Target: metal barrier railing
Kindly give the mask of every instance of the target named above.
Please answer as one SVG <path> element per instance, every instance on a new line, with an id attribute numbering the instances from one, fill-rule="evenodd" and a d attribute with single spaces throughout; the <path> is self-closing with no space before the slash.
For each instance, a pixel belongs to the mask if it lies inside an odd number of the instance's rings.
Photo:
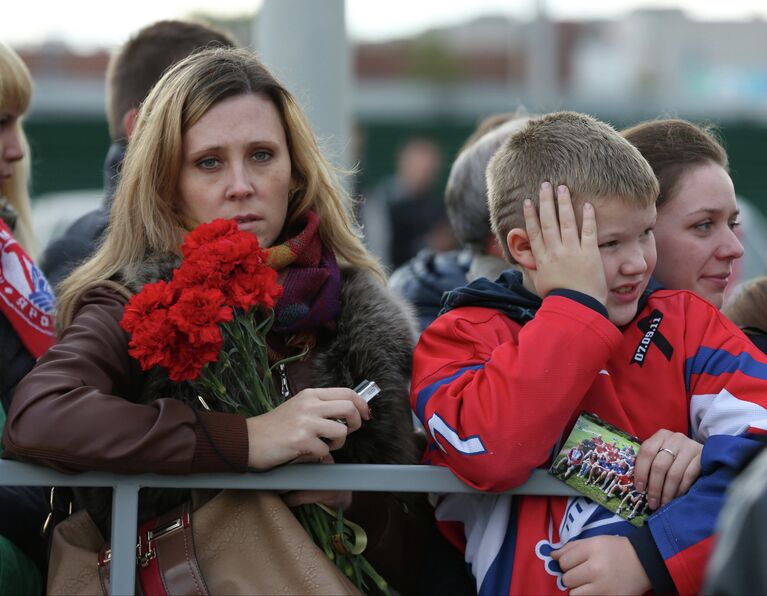
<path id="1" fill-rule="evenodd" d="M 204 474 L 179 476 L 147 474 L 143 475 L 122 475 L 94 472 L 71 475 L 60 473 L 41 466 L 11 461 L 0 460 L 0 485 L 17 486 L 62 486 L 113 487 L 113 499 L 111 547 L 112 551 L 110 594 L 133 594 L 135 585 L 135 552 L 138 510 L 138 490 L 149 487 L 284 490 L 340 490 L 392 492 L 481 493 L 463 483 L 447 469 L 442 467 L 419 465 L 414 466 L 346 464 L 327 465 L 315 464 L 300 464 L 285 466 L 266 472 L 256 472 L 245 474 Z M 541 470 L 536 470 L 528 482 L 506 493 L 510 494 L 574 496 L 580 494 Z"/>

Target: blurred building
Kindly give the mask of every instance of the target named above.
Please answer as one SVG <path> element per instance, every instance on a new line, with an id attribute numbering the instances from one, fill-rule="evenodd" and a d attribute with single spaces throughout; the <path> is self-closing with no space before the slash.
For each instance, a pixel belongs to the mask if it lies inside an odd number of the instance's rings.
<path id="1" fill-rule="evenodd" d="M 380 43 L 356 43 L 354 48 L 355 112 L 360 117 L 419 119 L 422 115 L 475 116 L 508 109 L 510 103 L 522 103 L 535 110 L 566 106 L 595 112 L 625 114 L 670 112 L 703 115 L 711 119 L 739 117 L 767 118 L 767 22 L 761 19 L 732 22 L 706 22 L 689 19 L 682 11 L 671 9 L 637 10 L 616 21 L 549 22 L 544 18 L 529 23 L 505 17 L 484 17 L 453 27 L 429 30 L 416 37 Z M 39 88 L 33 106 L 33 113 L 100 113 L 103 105 L 103 78 L 108 53 L 78 54 L 59 43 L 19 50 L 35 76 Z M 243 36 L 241 21 L 219 21 L 217 25 L 236 29 Z M 540 84 L 542 71 L 548 81 Z"/>
<path id="2" fill-rule="evenodd" d="M 583 30 L 573 48 L 570 96 L 572 103 L 599 112 L 617 112 L 630 116 L 648 114 L 677 113 L 714 120 L 741 118 L 767 119 L 767 24 L 761 19 L 733 22 L 702 22 L 690 20 L 679 10 L 643 10 L 631 13 L 621 21 L 583 24 Z"/>
<path id="3" fill-rule="evenodd" d="M 433 29 L 413 37 L 381 43 L 353 42 L 354 87 L 351 99 L 358 130 L 365 143 L 361 159 L 368 188 L 393 170 L 395 150 L 410 134 L 430 135 L 441 143 L 449 159 L 479 118 L 492 112 L 506 112 L 522 106 L 536 112 L 558 109 L 574 109 L 592 113 L 619 126 L 644 118 L 670 115 L 722 123 L 731 154 L 738 190 L 748 196 L 761 187 L 761 155 L 767 137 L 767 22 L 761 20 L 730 22 L 694 21 L 678 10 L 638 10 L 618 20 L 553 22 L 542 15 L 530 22 L 491 15 L 452 27 Z M 18 49 L 32 71 L 37 87 L 28 121 L 30 136 L 40 161 L 36 163 L 34 193 L 100 186 L 100 162 L 109 143 L 104 118 L 104 74 L 108 58 L 106 51 L 82 55 L 58 43 Z M 252 30 L 248 16 L 219 24 L 241 36 Z"/>

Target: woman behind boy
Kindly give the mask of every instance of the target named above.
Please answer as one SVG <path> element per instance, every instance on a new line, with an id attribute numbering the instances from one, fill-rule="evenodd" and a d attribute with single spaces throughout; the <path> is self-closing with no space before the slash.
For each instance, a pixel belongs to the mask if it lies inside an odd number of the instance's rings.
<path id="1" fill-rule="evenodd" d="M 665 288 L 690 290 L 708 300 L 718 308 L 722 308 L 734 261 L 743 256 L 743 247 L 736 234 L 739 213 L 733 183 L 729 175 L 729 162 L 727 153 L 710 128 L 700 127 L 688 121 L 676 119 L 666 119 L 643 122 L 621 132 L 622 136 L 635 146 L 651 166 L 659 182 L 660 192 L 656 203 L 658 217 L 654 232 L 657 249 L 658 261 L 653 275 Z"/>

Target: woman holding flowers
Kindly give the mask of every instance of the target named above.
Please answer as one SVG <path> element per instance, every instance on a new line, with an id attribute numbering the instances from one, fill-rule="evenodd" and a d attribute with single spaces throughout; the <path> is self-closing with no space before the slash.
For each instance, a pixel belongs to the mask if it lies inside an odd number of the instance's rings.
<path id="1" fill-rule="evenodd" d="M 69 472 L 85 470 L 174 474 L 258 470 L 295 462 L 415 463 L 418 459 L 407 396 L 413 328 L 405 309 L 386 291 L 381 267 L 363 246 L 351 220 L 349 200 L 333 170 L 323 156 L 295 99 L 249 51 L 212 48 L 185 59 L 167 72 L 144 102 L 127 154 L 103 246 L 62 284 L 58 310 L 59 340 L 18 387 L 3 441 L 8 454 Z M 253 303 L 265 312 L 273 307 L 273 324 L 265 345 L 268 363 L 289 362 L 274 368 L 273 387 L 280 403 L 272 410 L 256 416 L 237 413 L 191 382 L 204 366 L 224 353 L 212 324 L 230 322 Z M 365 497 L 341 493 L 298 493 L 285 496 L 291 505 L 315 501 L 358 508 Z M 159 489 L 141 497 L 140 518 L 159 514 L 184 498 L 173 491 Z M 109 498 L 91 489 L 81 502 L 104 530 L 108 527 Z M 376 382 L 383 390 L 370 407 L 351 389 L 365 378 Z M 385 507 L 374 512 L 378 522 L 387 524 Z M 189 343 L 173 343 L 182 335 Z"/>

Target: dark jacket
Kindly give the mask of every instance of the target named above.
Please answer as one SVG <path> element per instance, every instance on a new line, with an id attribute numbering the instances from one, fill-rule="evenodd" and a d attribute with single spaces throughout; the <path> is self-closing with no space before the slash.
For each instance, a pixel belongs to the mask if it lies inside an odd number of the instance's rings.
<path id="1" fill-rule="evenodd" d="M 466 284 L 466 279 L 472 259 L 472 253 L 466 250 L 443 253 L 436 253 L 429 249 L 424 249 L 393 272 L 389 281 L 389 287 L 413 305 L 417 313 L 419 327 L 422 332 L 438 315 L 443 293 Z"/>
<path id="2" fill-rule="evenodd" d="M 113 142 L 107 154 L 104 166 L 104 200 L 100 207 L 87 213 L 72 223 L 62 236 L 52 241 L 46 248 L 40 258 L 40 267 L 54 289 L 79 265 L 90 257 L 95 251 L 107 227 L 114 194 L 119 178 L 119 173 L 127 146 L 124 142 Z"/>
<path id="3" fill-rule="evenodd" d="M 14 328 L 5 316 L 0 315 L 0 345 L 2 349 L 0 356 L 0 391 L 2 391 L 2 405 L 7 411 L 10 406 L 14 388 L 23 377 L 35 365 L 35 359 L 24 346 Z"/>
<path id="4" fill-rule="evenodd" d="M 40 568 L 44 567 L 46 544 L 46 540 L 40 537 L 39 532 L 48 510 L 44 487 L 28 487 L 0 486 L 0 535 L 22 549 Z M 22 342 L 13 326 L 5 316 L 0 313 L 0 387 L 2 402 L 0 406 L 7 411 L 10 407 L 16 385 L 34 367 L 35 359 Z"/>
<path id="5" fill-rule="evenodd" d="M 440 194 L 431 188 L 415 193 L 409 190 L 397 176 L 391 176 L 380 183 L 371 194 L 368 200 L 381 206 L 386 220 L 383 224 L 388 230 L 387 253 L 380 256 L 393 267 L 398 267 L 417 254 L 421 249 L 425 248 L 428 234 L 438 223 L 447 221 L 444 203 Z"/>
<path id="6" fill-rule="evenodd" d="M 421 332 L 436 318 L 440 311 L 443 294 L 483 276 L 493 281 L 509 265 L 501 259 L 487 255 L 480 255 L 469 249 L 458 250 L 441 253 L 437 253 L 425 248 L 413 258 L 394 271 L 389 281 L 389 287 L 396 293 L 412 304 L 416 311 Z"/>
<path id="7" fill-rule="evenodd" d="M 753 327 L 746 327 L 742 329 L 746 335 L 758 349 L 767 355 L 767 334 L 764 330 Z"/>

